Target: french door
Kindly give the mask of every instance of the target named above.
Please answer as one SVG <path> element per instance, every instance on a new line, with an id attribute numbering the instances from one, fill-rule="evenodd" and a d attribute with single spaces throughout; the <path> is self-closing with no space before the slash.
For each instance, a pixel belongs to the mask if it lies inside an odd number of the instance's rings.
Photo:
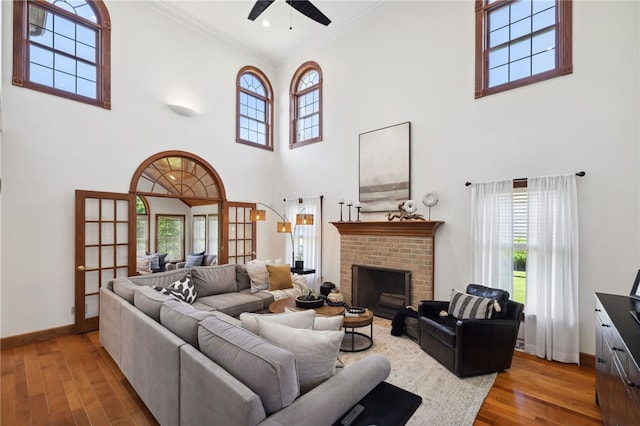
<path id="1" fill-rule="evenodd" d="M 223 223 L 223 242 L 221 248 L 223 248 L 226 240 L 226 252 L 221 253 L 222 262 L 232 264 L 243 264 L 256 258 L 256 231 L 250 217 L 251 210 L 256 208 L 255 203 L 235 202 L 227 202 L 223 205 L 225 213 Z"/>
<path id="2" fill-rule="evenodd" d="M 74 332 L 80 333 L 96 330 L 99 326 L 99 289 L 115 278 L 135 275 L 136 220 L 135 194 L 127 194 L 76 190 L 75 195 L 75 313 Z"/>

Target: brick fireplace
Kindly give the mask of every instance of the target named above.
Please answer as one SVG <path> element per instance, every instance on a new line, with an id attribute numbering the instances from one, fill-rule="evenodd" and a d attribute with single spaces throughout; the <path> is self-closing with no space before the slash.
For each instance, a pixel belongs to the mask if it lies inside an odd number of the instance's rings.
<path id="1" fill-rule="evenodd" d="M 445 222 L 439 221 L 404 221 L 364 222 L 331 222 L 338 230 L 341 236 L 340 247 L 340 290 L 348 304 L 353 304 L 352 275 L 352 265 L 363 265 L 380 268 L 403 270 L 411 273 L 410 304 L 415 307 L 420 300 L 433 300 L 434 286 L 435 233 L 437 228 Z"/>

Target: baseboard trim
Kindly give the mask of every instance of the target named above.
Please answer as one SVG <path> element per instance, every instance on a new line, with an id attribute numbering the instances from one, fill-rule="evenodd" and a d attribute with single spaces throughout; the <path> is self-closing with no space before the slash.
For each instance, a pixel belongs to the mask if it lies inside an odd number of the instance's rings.
<path id="1" fill-rule="evenodd" d="M 580 362 L 580 366 L 582 367 L 595 369 L 595 355 L 583 353 L 580 353 L 580 357 L 579 358 Z"/>
<path id="2" fill-rule="evenodd" d="M 0 349 L 6 349 L 28 344 L 43 342 L 55 337 L 59 337 L 74 334 L 74 324 L 62 326 L 19 335 L 11 336 L 0 339 Z"/>

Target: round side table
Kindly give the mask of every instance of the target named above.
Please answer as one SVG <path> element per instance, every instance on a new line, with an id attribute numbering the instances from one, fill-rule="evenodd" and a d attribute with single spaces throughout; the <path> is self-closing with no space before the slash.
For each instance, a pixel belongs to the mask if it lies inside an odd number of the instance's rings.
<path id="1" fill-rule="evenodd" d="M 345 335 L 340 350 L 346 352 L 359 352 L 369 349 L 373 344 L 373 314 L 369 309 L 365 309 L 365 312 L 357 316 L 349 316 L 345 315 L 343 326 L 345 330 Z M 355 331 L 356 328 L 366 327 L 368 325 L 370 328 L 369 335 Z"/>

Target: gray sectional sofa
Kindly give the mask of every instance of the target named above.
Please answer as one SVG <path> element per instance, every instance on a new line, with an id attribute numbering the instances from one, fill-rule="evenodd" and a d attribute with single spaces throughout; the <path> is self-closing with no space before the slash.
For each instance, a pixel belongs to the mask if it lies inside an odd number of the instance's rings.
<path id="1" fill-rule="evenodd" d="M 389 374 L 390 366 L 386 358 L 374 354 L 341 371 L 300 397 L 295 356 L 290 352 L 246 330 L 234 316 L 251 311 L 262 312 L 270 302 L 268 294 L 251 293 L 249 280 L 243 265 L 221 265 L 189 269 L 199 294 L 192 306 L 154 290 L 153 285 L 165 287 L 182 278 L 188 271 L 184 269 L 156 274 L 114 280 L 100 290 L 100 341 L 159 423 L 163 425 L 329 425 L 336 421 Z"/>

